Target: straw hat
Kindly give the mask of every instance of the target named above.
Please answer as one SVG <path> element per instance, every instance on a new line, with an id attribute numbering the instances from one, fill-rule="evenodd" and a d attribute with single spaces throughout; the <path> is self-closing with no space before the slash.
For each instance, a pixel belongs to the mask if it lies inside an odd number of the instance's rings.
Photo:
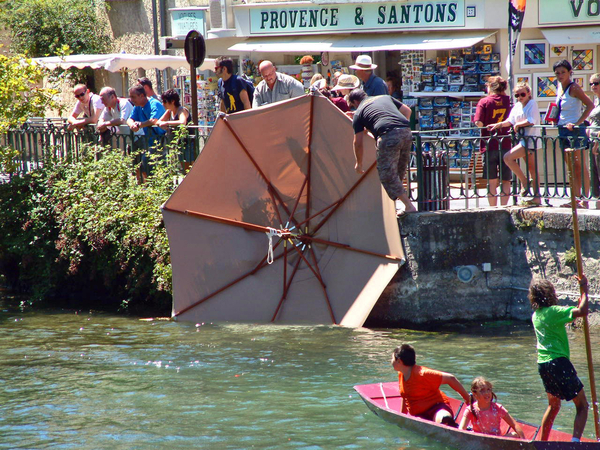
<path id="1" fill-rule="evenodd" d="M 356 59 L 355 65 L 351 65 L 349 69 L 360 70 L 372 70 L 378 67 L 376 66 L 378 65 L 372 64 L 372 60 L 370 56 L 368 55 L 359 55 Z"/>
<path id="2" fill-rule="evenodd" d="M 337 85 L 330 90 L 335 91 L 344 89 L 348 89 L 352 90 L 360 86 L 360 80 L 354 75 L 344 74 L 339 77 Z"/>

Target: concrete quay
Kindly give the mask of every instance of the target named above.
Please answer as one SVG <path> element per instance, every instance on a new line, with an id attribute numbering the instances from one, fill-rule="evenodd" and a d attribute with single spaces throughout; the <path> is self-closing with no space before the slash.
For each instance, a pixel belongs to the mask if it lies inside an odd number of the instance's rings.
<path id="1" fill-rule="evenodd" d="M 406 261 L 375 306 L 365 326 L 372 327 L 401 327 L 433 329 L 441 325 L 506 320 L 530 320 L 531 310 L 527 296 L 528 287 L 533 277 L 548 278 L 555 284 L 562 305 L 575 304 L 580 293 L 576 278 L 576 268 L 571 209 L 556 207 L 538 207 L 528 208 L 514 206 L 502 208 L 487 208 L 416 213 L 403 216 L 399 220 Z M 590 326 L 600 326 L 600 210 L 580 210 L 578 216 L 584 271 L 589 280 L 589 290 L 591 303 Z"/>

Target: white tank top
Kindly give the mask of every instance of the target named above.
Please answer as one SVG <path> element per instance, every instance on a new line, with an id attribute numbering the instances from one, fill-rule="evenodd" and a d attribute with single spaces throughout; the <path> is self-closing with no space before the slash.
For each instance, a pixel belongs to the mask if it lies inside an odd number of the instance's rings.
<path id="1" fill-rule="evenodd" d="M 571 83 L 565 92 L 557 96 L 557 105 L 559 105 L 560 110 L 560 114 L 558 122 L 559 126 L 577 122 L 581 116 L 582 112 L 582 101 L 569 95 L 570 89 L 574 83 Z"/>

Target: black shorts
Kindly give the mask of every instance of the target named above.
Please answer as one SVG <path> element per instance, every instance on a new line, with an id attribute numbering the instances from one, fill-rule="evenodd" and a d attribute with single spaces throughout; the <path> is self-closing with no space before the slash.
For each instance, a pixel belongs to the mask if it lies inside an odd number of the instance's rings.
<path id="1" fill-rule="evenodd" d="M 430 408 L 426 411 L 420 414 L 416 415 L 418 417 L 426 420 L 435 421 L 435 416 L 439 410 L 443 410 L 448 411 L 453 419 L 454 413 L 449 405 L 445 403 L 437 403 Z"/>
<path id="2" fill-rule="evenodd" d="M 483 154 L 484 174 L 483 178 L 491 180 L 500 178 L 504 181 L 512 181 L 512 172 L 504 161 L 503 156 L 510 150 L 488 150 Z"/>
<path id="3" fill-rule="evenodd" d="M 548 362 L 538 364 L 538 371 L 543 382 L 546 392 L 563 400 L 569 401 L 575 398 L 584 387 L 581 381 L 578 377 L 575 369 L 569 359 L 565 357 L 561 357 Z"/>

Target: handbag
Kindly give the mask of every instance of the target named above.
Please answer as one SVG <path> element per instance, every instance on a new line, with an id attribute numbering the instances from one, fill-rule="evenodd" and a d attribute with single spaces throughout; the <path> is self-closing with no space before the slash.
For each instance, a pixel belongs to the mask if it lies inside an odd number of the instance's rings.
<path id="1" fill-rule="evenodd" d="M 551 102 L 548 106 L 544 119 L 547 122 L 553 123 L 557 123 L 559 118 L 560 112 L 560 110 L 557 104 L 553 102 Z"/>

